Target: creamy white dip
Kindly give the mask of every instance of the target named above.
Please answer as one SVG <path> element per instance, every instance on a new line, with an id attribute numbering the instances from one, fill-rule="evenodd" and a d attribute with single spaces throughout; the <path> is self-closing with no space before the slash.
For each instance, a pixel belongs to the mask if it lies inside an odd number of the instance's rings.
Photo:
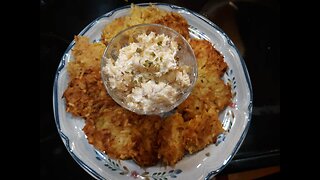
<path id="1" fill-rule="evenodd" d="M 107 74 L 109 78 L 109 82 L 112 89 L 120 93 L 129 107 L 134 109 L 138 109 L 146 112 L 150 112 L 154 111 L 158 108 L 169 106 L 175 103 L 182 92 L 182 90 L 190 86 L 190 79 L 188 73 L 191 68 L 185 65 L 179 67 L 179 60 L 176 56 L 179 49 L 177 42 L 171 38 L 163 34 L 157 35 L 153 32 L 149 34 L 140 34 L 137 38 L 137 42 L 131 43 L 127 46 L 120 49 L 118 58 L 115 61 L 111 59 L 107 59 L 107 63 L 105 67 L 103 67 L 103 73 Z"/>

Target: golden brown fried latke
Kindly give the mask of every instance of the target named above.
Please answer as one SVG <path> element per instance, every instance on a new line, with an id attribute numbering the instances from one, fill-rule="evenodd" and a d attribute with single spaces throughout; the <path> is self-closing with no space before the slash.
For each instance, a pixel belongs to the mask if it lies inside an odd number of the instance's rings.
<path id="1" fill-rule="evenodd" d="M 76 77 L 76 78 L 71 79 L 67 88 L 64 93 L 63 97 L 65 98 L 66 102 L 66 111 L 72 113 L 73 115 L 82 117 L 86 119 L 91 116 L 96 116 L 100 113 L 105 109 L 109 107 L 117 106 L 114 100 L 108 95 L 102 82 L 100 73 L 95 67 L 95 70 L 89 69 L 85 70 L 81 76 L 81 78 Z M 84 53 L 89 53 L 89 51 L 84 51 Z M 71 64 L 68 66 L 72 66 L 75 64 Z"/>
<path id="2" fill-rule="evenodd" d="M 208 145 L 214 142 L 217 136 L 218 135 L 223 132 L 223 130 L 220 122 L 218 118 L 218 113 L 215 108 L 211 107 L 207 113 L 207 111 L 203 111 L 201 115 L 196 115 L 195 118 L 194 118 L 187 122 L 185 129 L 183 132 L 183 138 L 185 146 L 185 149 L 191 154 L 198 151 L 203 149 L 204 148 Z"/>
<path id="3" fill-rule="evenodd" d="M 146 7 L 140 7 L 135 5 L 131 5 L 131 10 L 129 15 L 122 17 L 116 19 L 105 27 L 103 30 L 101 38 L 103 43 L 107 44 L 111 39 L 121 31 L 129 27 L 140 24 L 146 24 L 150 23 L 161 24 L 172 28 L 183 35 L 185 38 L 189 38 L 189 34 L 187 21 L 179 14 L 174 12 L 169 12 L 162 10 L 158 8 L 153 5 Z"/>
<path id="4" fill-rule="evenodd" d="M 207 111 L 210 106 L 216 107 L 219 111 L 224 109 L 231 101 L 232 96 L 230 86 L 225 84 L 221 78 L 227 67 L 227 65 L 224 61 L 222 55 L 214 49 L 210 42 L 203 40 L 199 40 L 191 39 L 190 42 L 196 56 L 198 65 L 198 78 L 195 86 L 192 92 L 188 98 L 178 107 L 178 111 L 183 114 L 185 121 L 195 118 L 196 115 L 200 115 L 204 109 Z"/>
<path id="5" fill-rule="evenodd" d="M 150 166 L 156 164 L 158 161 L 157 155 L 159 146 L 158 147 L 157 139 L 158 137 L 158 133 L 160 129 L 162 120 L 159 116 L 139 116 L 140 121 L 139 122 L 137 129 L 139 132 L 139 137 L 137 141 L 136 145 L 134 149 L 135 153 L 132 158 L 141 166 Z"/>
<path id="6" fill-rule="evenodd" d="M 184 128 L 184 121 L 180 113 L 176 113 L 168 117 L 163 121 L 161 129 L 159 134 L 158 141 L 159 145 L 160 143 L 160 147 L 158 153 L 158 158 L 162 159 L 162 162 L 167 165 L 173 166 L 175 164 L 183 157 L 185 153 L 183 137 L 182 132 L 183 134 Z"/>
<path id="7" fill-rule="evenodd" d="M 119 107 L 115 107 L 113 108 L 105 109 L 103 114 L 95 119 L 91 119 L 87 121 L 85 126 L 83 130 L 87 136 L 89 143 L 93 145 L 100 150 L 105 152 L 111 157 L 119 159 L 128 159 L 132 157 L 134 153 L 134 147 L 138 139 L 139 133 L 136 124 L 139 119 L 136 114 L 128 111 L 123 108 Z"/>
<path id="8" fill-rule="evenodd" d="M 154 22 L 152 23 L 160 24 L 169 27 L 173 29 L 179 33 L 187 39 L 189 39 L 189 33 L 188 26 L 189 26 L 185 18 L 181 17 L 183 16 L 177 13 L 172 13 L 174 12 L 170 13 L 169 13 L 162 18 L 157 20 Z"/>
<path id="9" fill-rule="evenodd" d="M 209 68 L 204 68 L 202 71 L 203 73 L 198 74 L 198 78 L 196 87 L 197 89 L 195 92 L 198 97 L 208 104 L 213 103 L 219 111 L 223 110 L 225 107 L 231 103 L 231 99 L 232 97 L 230 85 L 226 85 L 222 79 L 221 79 L 219 74 L 213 70 Z"/>
<path id="10" fill-rule="evenodd" d="M 207 68 L 208 70 L 208 67 L 211 71 L 215 71 L 218 72 L 219 76 L 221 77 L 227 69 L 227 65 L 224 61 L 223 57 L 212 45 L 209 41 L 205 40 L 191 39 L 189 42 L 192 48 L 197 59 L 198 67 L 200 75 L 202 73 L 202 69 Z"/>
<path id="11" fill-rule="evenodd" d="M 74 60 L 68 63 L 67 68 L 69 75 L 70 79 L 76 78 L 81 78 L 87 69 L 92 69 L 90 70 L 98 71 L 100 70 L 100 66 L 101 58 L 106 47 L 103 43 L 91 43 L 89 42 L 89 38 L 82 36 L 75 36 L 75 45 L 72 51 L 73 57 L 74 55 Z"/>
<path id="12" fill-rule="evenodd" d="M 96 116 L 103 111 L 103 109 L 117 105 L 111 97 L 107 93 L 103 84 L 100 73 L 100 63 L 103 52 L 105 48 L 105 45 L 101 43 L 90 43 L 88 37 L 79 36 L 75 36 L 76 43 L 72 51 L 74 58 L 74 60 L 68 63 L 67 68 L 70 80 L 68 87 L 65 91 L 63 97 L 65 97 L 66 103 L 66 111 L 72 113 L 73 115 L 82 117 L 86 119 L 91 116 Z"/>
<path id="13" fill-rule="evenodd" d="M 147 7 L 142 7 L 135 5 L 132 4 L 131 6 L 131 10 L 130 15 L 126 17 L 128 26 L 132 26 L 134 25 L 148 23 L 152 23 L 166 15 L 168 12 L 158 8 L 156 6 L 152 5 L 151 5 Z"/>
<path id="14" fill-rule="evenodd" d="M 106 25 L 102 32 L 101 39 L 103 43 L 107 45 L 115 35 L 116 35 L 121 31 L 129 27 L 126 23 L 126 17 L 119 17 L 121 18 L 117 18 L 110 23 Z"/>
<path id="15" fill-rule="evenodd" d="M 118 106 L 117 106 L 103 110 L 105 112 L 95 119 L 88 119 L 85 126 L 83 129 L 87 136 L 89 143 L 93 145 L 100 150 L 103 151 L 111 157 L 121 159 L 127 159 L 132 158 L 141 166 L 150 166 L 155 164 L 158 162 L 157 153 L 158 146 L 157 141 L 158 132 L 161 126 L 161 120 L 159 116 L 146 116 L 138 115 L 123 108 Z"/>
<path id="16" fill-rule="evenodd" d="M 146 7 L 142 7 L 134 5 L 131 5 L 131 10 L 129 15 L 115 19 L 114 21 L 109 24 L 107 24 L 103 30 L 101 37 L 102 41 L 106 44 L 116 35 L 121 31 L 129 27 L 140 24 L 143 24 L 155 22 L 158 19 L 163 18 L 161 17 L 168 13 L 167 12 L 159 9 L 152 5 L 153 6 Z M 156 16 L 154 15 L 157 14 Z"/>

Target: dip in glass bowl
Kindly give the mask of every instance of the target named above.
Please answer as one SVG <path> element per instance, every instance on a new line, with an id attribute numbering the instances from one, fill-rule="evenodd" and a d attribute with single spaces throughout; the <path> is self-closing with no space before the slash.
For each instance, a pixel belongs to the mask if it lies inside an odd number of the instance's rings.
<path id="1" fill-rule="evenodd" d="M 192 48 L 184 37 L 169 27 L 157 24 L 141 24 L 125 29 L 118 34 L 109 42 L 102 58 L 101 67 L 102 80 L 110 96 L 120 105 L 125 108 L 138 114 L 144 114 L 146 115 L 166 113 L 172 110 L 184 101 L 190 94 L 195 84 L 197 77 L 197 63 Z"/>

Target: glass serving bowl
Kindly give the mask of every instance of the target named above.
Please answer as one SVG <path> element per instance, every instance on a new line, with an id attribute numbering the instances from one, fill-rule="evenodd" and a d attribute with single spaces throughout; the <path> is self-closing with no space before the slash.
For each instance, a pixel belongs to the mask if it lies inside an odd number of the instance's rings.
<path id="1" fill-rule="evenodd" d="M 168 27 L 162 25 L 156 24 L 141 24 L 134 26 L 130 27 L 120 32 L 109 42 L 107 47 L 103 55 L 101 63 L 101 73 L 103 82 L 108 93 L 118 104 L 127 109 L 138 114 L 142 114 L 147 115 L 156 114 L 160 115 L 168 112 L 172 110 L 184 101 L 188 97 L 192 90 L 195 84 L 198 75 L 197 68 L 197 64 L 195 56 L 191 47 L 185 38 L 174 30 Z M 112 88 L 110 82 L 110 75 L 103 68 L 111 62 L 115 62 L 118 58 L 120 49 L 129 45 L 129 44 L 137 41 L 137 37 L 141 34 L 150 34 L 153 31 L 155 35 L 159 35 L 163 34 L 169 37 L 173 40 L 176 41 L 179 46 L 179 49 L 175 57 L 177 57 L 177 66 L 188 66 L 189 70 L 187 74 L 190 80 L 190 86 L 183 87 L 178 89 L 178 94 L 173 103 L 162 105 L 164 104 L 159 103 L 154 109 L 150 110 L 144 110 L 141 108 L 135 108 L 128 105 L 128 101 L 126 96 L 116 88 Z"/>

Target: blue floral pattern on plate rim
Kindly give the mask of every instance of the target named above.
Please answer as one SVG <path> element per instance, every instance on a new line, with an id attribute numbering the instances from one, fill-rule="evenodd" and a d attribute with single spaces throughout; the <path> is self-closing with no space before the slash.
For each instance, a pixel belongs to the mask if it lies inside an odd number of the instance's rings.
<path id="1" fill-rule="evenodd" d="M 230 47 L 233 47 L 239 57 L 243 69 L 245 81 L 247 84 L 248 92 L 249 96 L 247 109 L 248 115 L 246 119 L 247 123 L 242 133 L 240 138 L 232 152 L 220 167 L 210 172 L 203 178 L 207 180 L 211 178 L 223 170 L 223 169 L 230 161 L 240 147 L 245 137 L 250 125 L 252 110 L 252 103 L 253 99 L 251 82 L 245 63 L 231 39 L 219 27 L 203 16 L 197 13 L 182 7 L 163 3 L 152 3 L 158 6 L 164 6 L 169 7 L 173 10 L 178 11 L 183 11 L 190 14 L 209 25 L 215 30 L 223 35 Z M 85 163 L 75 154 L 70 146 L 69 139 L 61 129 L 59 116 L 58 99 L 58 80 L 61 70 L 65 67 L 68 54 L 67 53 L 71 50 L 76 41 L 72 41 L 65 52 L 57 69 L 54 84 L 53 93 L 54 113 L 56 125 L 60 135 L 67 149 L 76 162 L 85 170 L 94 177 L 98 179 L 106 179 Z M 176 169 L 149 174 L 149 172 L 145 172 L 141 174 L 138 173 L 134 170 L 130 170 L 125 166 L 120 167 L 119 164 L 107 157 L 102 153 L 94 149 L 97 161 L 102 161 L 106 167 L 107 167 L 112 171 L 118 171 L 121 175 L 125 175 L 131 172 L 130 176 L 134 178 L 140 177 L 143 179 L 167 179 L 168 177 L 175 178 L 183 171 L 180 169 Z M 217 139 L 216 146 L 223 142 L 226 136 L 232 127 L 234 118 L 234 114 L 232 110 L 236 105 L 234 101 L 230 106 L 231 110 L 227 111 L 225 116 L 227 120 L 223 122 L 223 127 L 226 131 L 226 133 L 219 135 Z M 130 5 L 118 8 L 104 15 L 99 17 L 82 30 L 78 35 L 83 35 L 96 25 L 100 19 L 110 17 L 117 11 L 130 8 Z M 234 96 L 238 95 L 235 90 L 237 86 L 236 83 L 236 79 L 233 74 L 233 70 L 229 68 L 224 77 L 225 81 L 230 84 Z M 201 32 L 197 28 L 190 25 L 189 29 L 191 34 L 194 30 L 197 38 L 210 40 L 205 33 Z M 149 3 L 136 4 L 142 6 L 148 6 Z"/>

